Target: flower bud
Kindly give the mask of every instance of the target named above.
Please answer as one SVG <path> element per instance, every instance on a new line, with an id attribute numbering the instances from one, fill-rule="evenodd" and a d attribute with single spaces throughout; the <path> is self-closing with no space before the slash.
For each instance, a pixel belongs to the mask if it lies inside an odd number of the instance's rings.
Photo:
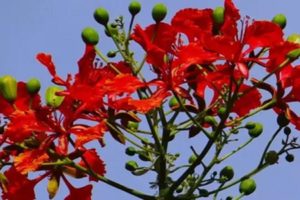
<path id="1" fill-rule="evenodd" d="M 96 45 L 99 41 L 99 36 L 97 32 L 94 28 L 90 27 L 86 27 L 85 30 L 84 28 L 81 34 L 82 40 L 87 44 L 92 45 Z"/>
<path id="2" fill-rule="evenodd" d="M 225 8 L 223 7 L 216 7 L 213 11 L 213 19 L 216 24 L 219 25 L 223 24 L 224 20 L 224 18 Z"/>
<path id="3" fill-rule="evenodd" d="M 291 50 L 291 51 L 287 53 L 286 57 L 291 60 L 293 61 L 294 60 L 298 59 L 300 56 L 300 48 L 296 48 L 298 49 Z"/>
<path id="4" fill-rule="evenodd" d="M 196 160 L 197 159 L 197 155 L 193 154 L 189 157 L 188 163 L 189 161 L 189 164 L 193 164 Z"/>
<path id="5" fill-rule="evenodd" d="M 138 164 L 134 161 L 130 160 L 132 161 L 128 161 L 125 165 L 125 168 L 129 171 L 133 171 L 137 169 L 138 168 Z"/>
<path id="6" fill-rule="evenodd" d="M 229 181 L 233 178 L 234 174 L 234 170 L 233 170 L 232 166 L 227 166 L 223 168 L 220 172 L 220 182 L 223 183 Z"/>
<path id="7" fill-rule="evenodd" d="M 15 78 L 9 75 L 6 75 L 0 78 L 0 88 L 2 95 L 7 101 L 12 102 L 17 98 L 17 82 Z"/>
<path id="8" fill-rule="evenodd" d="M 272 20 L 272 22 L 280 26 L 281 29 L 284 29 L 286 25 L 287 21 L 286 16 L 282 14 L 278 14 L 274 16 Z"/>
<path id="9" fill-rule="evenodd" d="M 285 158 L 287 162 L 293 162 L 294 160 L 294 155 L 290 154 L 287 154 L 287 156 Z"/>
<path id="10" fill-rule="evenodd" d="M 56 176 L 52 176 L 48 182 L 47 189 L 49 195 L 49 199 L 53 199 L 55 196 L 59 188 L 59 180 Z"/>
<path id="11" fill-rule="evenodd" d="M 135 148 L 131 146 L 132 147 L 127 147 L 125 151 L 126 154 L 130 156 L 131 156 L 135 155 L 136 151 L 136 149 Z"/>
<path id="12" fill-rule="evenodd" d="M 180 105 L 177 99 L 175 99 L 177 98 L 173 96 L 169 101 L 169 103 L 168 103 L 170 108 L 173 110 L 179 107 Z"/>
<path id="13" fill-rule="evenodd" d="M 41 85 L 39 80 L 35 78 L 33 78 L 29 80 L 26 84 L 27 91 L 31 94 L 35 94 L 39 92 Z"/>
<path id="14" fill-rule="evenodd" d="M 138 130 L 139 124 L 138 122 L 131 121 L 127 121 L 127 128 L 131 130 L 132 131 L 136 132 Z"/>
<path id="15" fill-rule="evenodd" d="M 239 191 L 244 194 L 247 195 L 249 195 L 254 192 L 256 188 L 256 184 L 254 180 L 250 178 L 246 179 L 242 181 L 241 182 L 239 187 Z"/>
<path id="16" fill-rule="evenodd" d="M 288 125 L 290 121 L 289 122 L 289 118 L 288 120 L 285 114 L 285 113 L 282 113 L 278 115 L 277 119 L 277 123 L 280 127 L 284 127 Z"/>
<path id="17" fill-rule="evenodd" d="M 300 44 L 300 34 L 292 33 L 294 34 L 292 34 L 287 37 L 287 41 L 290 42 L 298 44 Z"/>
<path id="18" fill-rule="evenodd" d="M 128 9 L 131 15 L 134 16 L 140 12 L 141 8 L 141 4 L 137 1 L 132 1 L 129 5 Z"/>
<path id="19" fill-rule="evenodd" d="M 107 24 L 109 20 L 109 14 L 105 8 L 100 7 L 96 9 L 94 13 L 94 17 L 96 21 L 100 24 L 105 25 L 103 26 L 107 25 Z"/>
<path id="20" fill-rule="evenodd" d="M 276 164 L 279 158 L 279 157 L 276 151 L 270 151 L 265 155 L 265 159 L 266 163 L 267 163 L 271 165 Z"/>
<path id="21" fill-rule="evenodd" d="M 157 23 L 163 20 L 166 16 L 167 12 L 167 8 L 164 4 L 160 3 L 159 3 L 155 5 L 152 10 L 152 17 L 156 23 Z"/>
<path id="22" fill-rule="evenodd" d="M 248 132 L 249 136 L 253 138 L 255 138 L 259 136 L 260 136 L 263 131 L 263 125 L 260 123 L 255 123 L 253 128 L 249 129 Z M 247 123 L 246 126 L 248 125 L 249 128 L 251 126 L 249 125 L 251 124 Z"/>
<path id="23" fill-rule="evenodd" d="M 55 108 L 59 107 L 62 103 L 64 99 L 64 98 L 65 97 L 56 95 L 56 93 L 62 91 L 62 88 L 61 88 L 57 86 L 51 86 L 47 88 L 45 96 L 46 102 L 47 105 L 52 107 Z"/>
<path id="24" fill-rule="evenodd" d="M 110 51 L 107 53 L 107 57 L 112 58 L 114 58 L 116 56 L 116 52 L 114 51 Z"/>

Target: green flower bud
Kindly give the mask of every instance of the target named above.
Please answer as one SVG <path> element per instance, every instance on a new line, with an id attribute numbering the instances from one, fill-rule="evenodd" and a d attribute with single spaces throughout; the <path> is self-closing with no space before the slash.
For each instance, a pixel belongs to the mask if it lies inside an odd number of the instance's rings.
<path id="1" fill-rule="evenodd" d="M 298 48 L 293 50 L 292 50 L 289 52 L 288 53 L 286 56 L 287 58 L 291 60 L 295 60 L 299 58 L 300 56 L 300 48 Z"/>
<path id="2" fill-rule="evenodd" d="M 109 20 L 109 14 L 105 8 L 101 7 L 100 7 L 96 9 L 94 13 L 94 17 L 96 21 L 100 24 L 105 25 L 103 26 L 107 25 L 107 24 Z"/>
<path id="3" fill-rule="evenodd" d="M 280 26 L 281 29 L 284 29 L 286 25 L 287 21 L 286 16 L 282 14 L 278 14 L 274 16 L 272 20 L 272 22 Z"/>
<path id="4" fill-rule="evenodd" d="M 84 28 L 81 34 L 82 40 L 87 44 L 92 45 L 96 45 L 99 41 L 99 36 L 97 32 L 94 28 L 88 27 Z"/>
<path id="5" fill-rule="evenodd" d="M 223 24 L 224 20 L 224 18 L 225 8 L 223 7 L 216 7 L 213 11 L 213 19 L 216 24 L 219 25 Z"/>
<path id="6" fill-rule="evenodd" d="M 181 185 L 177 187 L 176 192 L 177 193 L 181 193 L 183 190 L 183 186 Z"/>
<path id="7" fill-rule="evenodd" d="M 249 195 L 254 192 L 256 188 L 256 184 L 254 180 L 250 178 L 246 179 L 242 181 L 241 182 L 239 187 L 239 191 L 244 194 L 247 195 Z"/>
<path id="8" fill-rule="evenodd" d="M 127 128 L 131 130 L 131 131 L 135 131 L 134 132 L 138 130 L 139 124 L 138 122 L 130 121 L 128 121 L 127 124 Z"/>
<path id="9" fill-rule="evenodd" d="M 217 124 L 217 122 L 213 116 L 210 116 L 208 115 L 204 117 L 204 122 L 209 124 L 213 126 Z"/>
<path id="10" fill-rule="evenodd" d="M 195 162 L 197 158 L 197 155 L 193 154 L 189 157 L 188 163 L 189 162 L 191 164 Z"/>
<path id="11" fill-rule="evenodd" d="M 287 41 L 298 44 L 300 44 L 300 34 L 292 33 L 294 34 L 289 35 L 287 39 Z"/>
<path id="12" fill-rule="evenodd" d="M 125 151 L 126 154 L 130 156 L 131 156 L 135 155 L 136 151 L 137 150 L 133 147 L 127 147 Z"/>
<path id="13" fill-rule="evenodd" d="M 129 5 L 128 9 L 131 15 L 134 16 L 140 12 L 141 8 L 141 4 L 137 1 L 132 1 Z"/>
<path id="14" fill-rule="evenodd" d="M 144 152 L 139 152 L 138 156 L 140 160 L 145 161 L 150 161 L 151 160 L 148 155 Z"/>
<path id="15" fill-rule="evenodd" d="M 259 136 L 260 136 L 263 131 L 263 125 L 260 123 L 255 123 L 255 124 L 254 128 L 248 130 L 248 133 L 250 137 L 255 138 Z M 249 127 L 249 124 L 248 125 Z"/>
<path id="16" fill-rule="evenodd" d="M 265 155 L 265 159 L 266 163 L 267 163 L 271 165 L 276 164 L 279 158 L 279 157 L 276 151 L 270 151 Z"/>
<path id="17" fill-rule="evenodd" d="M 41 85 L 39 80 L 35 78 L 33 78 L 29 80 L 26 84 L 27 91 L 31 94 L 35 94 L 39 92 Z"/>
<path id="18" fill-rule="evenodd" d="M 116 52 L 114 51 L 110 51 L 107 53 L 107 57 L 112 58 L 114 58 L 116 56 Z"/>
<path id="19" fill-rule="evenodd" d="M 226 108 L 224 107 L 220 107 L 218 110 L 218 115 L 221 117 L 225 115 L 226 113 Z"/>
<path id="20" fill-rule="evenodd" d="M 0 78 L 0 88 L 2 95 L 7 101 L 12 102 L 17 98 L 17 82 L 15 78 L 9 75 L 6 75 Z"/>
<path id="21" fill-rule="evenodd" d="M 57 86 L 51 86 L 47 88 L 45 96 L 46 102 L 47 105 L 52 107 L 55 108 L 59 107 L 62 103 L 64 99 L 64 98 L 65 97 L 56 95 L 56 92 L 59 92 L 63 90 L 63 89 Z"/>
<path id="22" fill-rule="evenodd" d="M 130 160 L 132 161 L 128 161 L 125 165 L 125 167 L 128 171 L 132 171 L 131 172 L 137 169 L 138 168 L 138 164 L 134 161 Z"/>
<path id="23" fill-rule="evenodd" d="M 160 3 L 159 3 L 155 5 L 152 10 L 152 17 L 156 23 L 157 23 L 163 20 L 166 16 L 167 12 L 167 8 L 164 4 Z"/>
<path id="24" fill-rule="evenodd" d="M 255 127 L 256 123 L 251 121 L 249 122 L 247 122 L 245 126 L 245 128 L 249 129 L 253 129 Z"/>
<path id="25" fill-rule="evenodd" d="M 233 178 L 234 174 L 234 170 L 233 170 L 232 166 L 227 166 L 223 168 L 220 172 L 220 182 L 223 183 L 229 181 Z"/>
<path id="26" fill-rule="evenodd" d="M 290 121 L 289 122 L 289 118 L 288 120 L 286 116 L 284 113 L 282 113 L 278 115 L 277 119 L 277 123 L 280 127 L 284 127 L 288 125 Z"/>
<path id="27" fill-rule="evenodd" d="M 291 128 L 290 128 L 286 126 L 284 129 L 284 134 L 289 135 L 291 132 Z"/>
<path id="28" fill-rule="evenodd" d="M 203 197 L 208 197 L 209 196 L 209 192 L 205 189 L 200 189 L 199 192 L 202 198 Z"/>
<path id="29" fill-rule="evenodd" d="M 56 176 L 52 176 L 48 182 L 47 189 L 49 195 L 49 199 L 53 199 L 55 196 L 59 188 L 59 178 L 58 180 Z"/>
<path id="30" fill-rule="evenodd" d="M 294 160 L 294 155 L 290 154 L 287 154 L 287 156 L 285 158 L 287 162 L 293 162 Z"/>
<path id="31" fill-rule="evenodd" d="M 169 101 L 169 106 L 171 109 L 178 108 L 179 107 L 179 103 L 177 99 L 175 99 L 177 98 L 173 96 Z"/>

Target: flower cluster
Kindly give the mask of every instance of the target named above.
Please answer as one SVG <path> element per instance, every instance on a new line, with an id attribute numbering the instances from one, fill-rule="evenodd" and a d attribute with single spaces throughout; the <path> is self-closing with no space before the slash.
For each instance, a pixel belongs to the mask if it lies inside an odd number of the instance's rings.
<path id="1" fill-rule="evenodd" d="M 160 123 L 165 131 L 177 116 L 168 121 L 164 114 L 165 102 L 170 100 L 171 111 L 187 113 L 188 120 L 192 121 L 192 127 L 202 130 L 211 141 L 216 140 L 216 136 L 205 130 L 211 127 L 217 134 L 221 129 L 237 127 L 245 119 L 264 109 L 272 109 L 280 116 L 294 125 L 300 131 L 300 118 L 291 107 L 291 103 L 300 101 L 299 89 L 300 67 L 294 63 L 300 54 L 300 35 L 292 35 L 286 39 L 283 32 L 285 20 L 280 16 L 270 21 L 263 21 L 241 18 L 239 11 L 231 0 L 225 0 L 224 6 L 214 9 L 203 9 L 189 8 L 178 11 L 169 23 L 162 22 L 166 14 L 166 8 L 160 3 L 152 12 L 155 23 L 144 28 L 139 25 L 130 30 L 127 37 L 120 29 L 123 25 L 121 20 L 108 25 L 109 17 L 103 8 L 97 9 L 94 14 L 95 19 L 104 26 L 108 35 L 117 43 L 118 51 L 109 53 L 109 58 L 119 54 L 122 59 L 113 62 L 108 60 L 96 47 L 99 37 L 93 28 L 86 28 L 81 35 L 86 45 L 83 56 L 78 62 L 78 72 L 74 75 L 70 75 L 65 79 L 58 75 L 51 55 L 44 53 L 37 54 L 37 60 L 47 68 L 55 85 L 48 88 L 45 95 L 46 104 L 42 104 L 39 92 L 39 80 L 33 79 L 26 83 L 16 81 L 12 76 L 3 76 L 0 81 L 1 147 L 0 155 L 1 167 L 5 172 L 0 175 L 0 183 L 3 199 L 35 199 L 34 188 L 43 178 L 49 177 L 48 190 L 50 198 L 54 197 L 61 180 L 65 183 L 71 192 L 65 199 L 91 199 L 92 184 L 76 189 L 66 178 L 66 174 L 76 178 L 88 177 L 93 181 L 103 180 L 106 171 L 104 163 L 93 148 L 88 148 L 85 144 L 97 140 L 101 146 L 105 146 L 103 135 L 108 132 L 119 142 L 124 144 L 127 138 L 123 131 L 133 132 L 128 125 L 140 122 L 141 116 L 145 115 L 149 123 L 156 127 Z M 145 52 L 145 59 L 138 64 L 129 48 L 131 42 L 137 42 Z M 139 4 L 133 3 L 129 10 L 133 17 L 139 12 Z M 170 132 L 162 135 L 161 148 L 169 142 Z M 43 172 L 34 179 L 28 179 L 27 175 L 34 172 Z M 154 122 L 153 113 L 159 113 L 160 122 Z M 157 147 L 157 157 L 161 158 L 162 150 Z M 152 75 L 144 77 L 141 72 L 145 70 Z M 154 135 L 155 145 L 160 144 L 159 138 Z M 271 96 L 266 99 L 262 92 L 268 92 Z M 209 91 L 213 98 L 207 98 Z M 160 188 L 164 183 L 159 183 Z"/>

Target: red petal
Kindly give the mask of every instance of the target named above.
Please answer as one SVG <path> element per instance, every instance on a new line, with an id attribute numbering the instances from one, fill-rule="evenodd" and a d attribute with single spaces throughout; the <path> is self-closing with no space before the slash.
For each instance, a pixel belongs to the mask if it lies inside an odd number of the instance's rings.
<path id="1" fill-rule="evenodd" d="M 233 0 L 225 0 L 225 4 L 224 6 L 225 10 L 224 17 L 224 22 L 220 30 L 220 32 L 224 35 L 233 39 L 237 34 L 238 29 L 237 28 L 237 22 L 240 18 L 239 10 L 236 8 L 232 1 Z"/>
<path id="2" fill-rule="evenodd" d="M 56 73 L 55 66 L 52 61 L 52 56 L 50 54 L 40 53 L 36 55 L 36 57 L 38 61 L 44 65 L 46 67 L 47 67 L 48 70 L 50 74 L 54 77 L 56 76 Z"/>
<path id="3" fill-rule="evenodd" d="M 101 121 L 98 125 L 91 127 L 85 128 L 87 127 L 75 127 L 71 128 L 70 132 L 74 133 L 77 137 L 75 144 L 76 148 L 83 146 L 84 144 L 93 140 L 98 140 L 102 138 L 106 130 L 107 130 L 105 121 Z"/>
<path id="4" fill-rule="evenodd" d="M 91 149 L 86 151 L 84 151 L 86 152 L 82 155 L 89 165 L 90 166 L 86 166 L 85 162 L 81 161 L 79 164 L 82 166 L 89 168 L 89 167 L 95 172 L 99 175 L 102 176 L 106 173 L 105 166 L 104 162 L 100 159 L 95 150 L 96 149 Z M 90 180 L 97 181 L 97 179 L 91 176 L 90 175 Z"/>
<path id="5" fill-rule="evenodd" d="M 267 21 L 256 21 L 248 27 L 245 32 L 245 35 L 244 42 L 250 46 L 250 49 L 254 49 L 258 47 L 270 47 L 280 43 L 281 42 L 283 42 L 283 33 L 281 28 L 277 25 L 271 22 Z"/>
<path id="6" fill-rule="evenodd" d="M 260 100 L 261 98 L 262 97 L 257 88 L 254 88 L 250 86 L 246 85 L 242 85 L 239 91 L 241 93 L 244 91 L 249 90 L 249 88 L 253 88 L 250 91 L 238 98 L 233 107 L 232 112 L 238 113 L 236 114 L 240 116 L 240 117 L 245 115 L 249 113 L 251 110 L 256 108 L 260 106 L 261 104 Z"/>
<path id="7" fill-rule="evenodd" d="M 3 191 L 2 198 L 5 200 L 21 200 L 19 199 L 26 200 L 34 200 L 35 198 L 34 189 L 36 182 L 37 181 L 32 180 L 28 180 L 26 176 L 21 174 L 13 167 L 12 167 L 4 173 L 8 181 L 6 185 L 7 189 L 7 192 Z"/>
<path id="8" fill-rule="evenodd" d="M 15 163 L 14 163 L 16 170 L 20 172 L 22 174 L 26 174 L 29 172 L 34 171 L 40 167 L 42 163 L 43 163 L 49 159 L 49 157 L 45 152 L 44 150 L 36 149 L 32 150 L 28 150 L 23 153 L 19 154 L 14 160 Z"/>
<path id="9" fill-rule="evenodd" d="M 80 188 L 70 187 L 69 186 L 70 194 L 64 199 L 67 200 L 79 200 L 77 199 L 84 200 L 91 200 L 92 190 L 92 185 L 87 185 L 85 186 Z"/>
<path id="10" fill-rule="evenodd" d="M 187 35 L 189 41 L 195 41 L 195 38 L 201 39 L 203 35 L 207 35 L 205 34 L 211 35 L 212 33 L 213 24 L 212 17 L 212 10 L 210 9 L 203 9 L 203 10 L 188 8 L 189 9 L 184 9 L 177 12 L 173 18 L 171 23 L 174 28 L 175 28 L 177 32 L 181 32 Z"/>

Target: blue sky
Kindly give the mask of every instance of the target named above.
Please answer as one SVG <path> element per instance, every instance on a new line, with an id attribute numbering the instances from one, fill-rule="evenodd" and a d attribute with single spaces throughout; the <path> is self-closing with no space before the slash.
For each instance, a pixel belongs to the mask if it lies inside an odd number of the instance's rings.
<path id="1" fill-rule="evenodd" d="M 64 76 L 68 73 L 77 71 L 77 61 L 83 53 L 84 45 L 80 38 L 81 30 L 87 26 L 94 26 L 100 33 L 100 42 L 98 46 L 104 52 L 110 51 L 112 43 L 105 37 L 102 27 L 94 21 L 92 14 L 97 7 L 105 7 L 110 13 L 112 19 L 120 15 L 124 16 L 128 24 L 129 18 L 127 8 L 130 0 L 89 1 L 83 0 L 66 0 L 62 1 L 56 0 L 47 1 L 35 0 L 20 1 L 13 0 L 0 3 L 0 75 L 12 74 L 19 80 L 27 80 L 32 77 L 41 78 L 43 91 L 51 82 L 48 73 L 35 59 L 35 55 L 39 52 L 51 53 L 56 64 L 58 73 Z M 284 199 L 295 200 L 299 199 L 299 184 L 300 176 L 299 169 L 300 161 L 299 152 L 294 164 L 287 164 L 282 158 L 279 164 L 256 176 L 258 187 L 254 195 L 244 199 Z M 282 13 L 288 17 L 288 23 L 285 31 L 287 35 L 293 33 L 300 33 L 299 18 L 299 11 L 300 1 L 294 0 L 283 1 L 265 0 L 236 0 L 235 2 L 243 16 L 247 15 L 257 19 L 271 19 L 275 14 Z M 123 155 L 124 147 L 111 141 L 108 136 L 107 141 L 107 147 L 99 152 L 107 164 L 108 176 L 115 180 L 119 179 L 124 183 L 144 189 L 146 188 L 147 178 L 140 178 L 136 179 L 123 170 L 125 159 L 129 159 Z M 219 0 L 160 0 L 141 0 L 142 12 L 137 17 L 136 22 L 143 25 L 152 23 L 151 10 L 154 4 L 160 2 L 165 3 L 169 9 L 166 21 L 170 20 L 177 10 L 187 7 L 205 8 L 223 5 L 223 1 Z M 94 184 L 93 199 L 132 200 L 133 198 L 102 183 Z M 255 146 L 230 162 L 242 171 L 252 164 L 254 156 L 258 154 L 262 144 L 269 136 L 265 135 L 261 140 L 253 144 Z M 274 123 L 274 113 L 270 112 L 256 119 L 263 121 L 266 125 L 266 132 L 271 131 Z M 37 199 L 47 199 L 46 188 L 44 184 L 37 188 Z M 66 191 L 62 187 L 56 199 L 63 199 Z M 238 194 L 238 188 L 232 188 L 232 194 Z M 82 181 L 78 185 L 83 185 Z"/>

